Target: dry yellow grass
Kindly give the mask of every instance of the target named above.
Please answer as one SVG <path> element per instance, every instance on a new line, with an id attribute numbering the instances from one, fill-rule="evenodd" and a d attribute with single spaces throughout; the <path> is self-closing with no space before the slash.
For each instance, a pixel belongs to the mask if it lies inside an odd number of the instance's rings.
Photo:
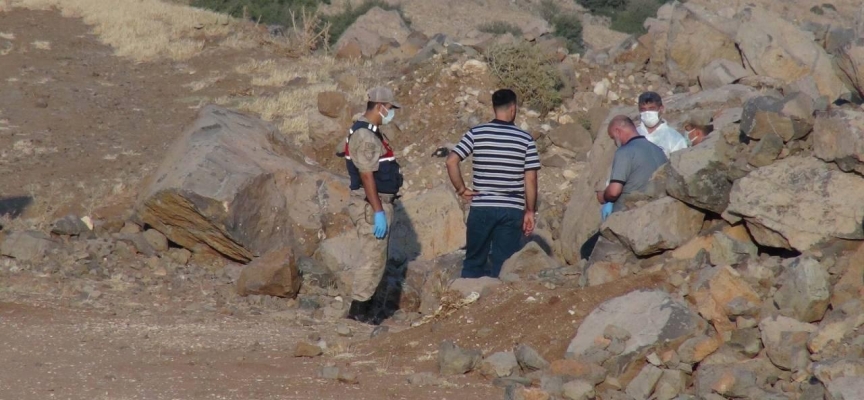
<path id="1" fill-rule="evenodd" d="M 242 110 L 257 113 L 265 120 L 277 122 L 281 132 L 291 135 L 303 141 L 308 139 L 308 113 L 317 107 L 317 94 L 323 91 L 336 90 L 337 86 L 332 77 L 335 71 L 349 71 L 362 82 L 370 80 L 374 71 L 370 63 L 354 63 L 336 60 L 331 57 L 311 56 L 293 60 L 275 60 L 251 61 L 236 68 L 237 73 L 251 76 L 252 84 L 258 86 L 282 86 L 296 78 L 305 78 L 308 83 L 294 87 L 286 87 L 276 95 L 265 97 L 259 97 L 243 100 L 236 106 Z M 362 84 L 347 95 L 349 102 L 356 103 L 362 102 L 365 95 L 365 88 Z M 227 97 L 216 99 L 217 103 L 226 104 L 232 100 Z"/>
<path id="2" fill-rule="evenodd" d="M 117 55 L 143 61 L 164 57 L 181 60 L 194 56 L 203 49 L 204 41 L 194 37 L 201 34 L 211 36 L 228 34 L 235 23 L 234 19 L 222 14 L 156 0 L 8 0 L 8 4 L 14 7 L 42 10 L 56 8 L 66 17 L 81 17 L 84 22 L 93 27 L 94 32 L 101 40 L 115 49 Z"/>

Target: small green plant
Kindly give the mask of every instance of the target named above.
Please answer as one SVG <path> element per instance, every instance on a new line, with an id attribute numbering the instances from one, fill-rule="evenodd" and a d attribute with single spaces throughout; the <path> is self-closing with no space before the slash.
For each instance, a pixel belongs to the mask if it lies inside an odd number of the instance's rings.
<path id="1" fill-rule="evenodd" d="M 190 4 L 195 7 L 204 8 L 228 14 L 238 18 L 247 18 L 267 24 L 287 24 L 291 22 L 291 18 L 292 12 L 296 14 L 303 10 L 315 11 L 320 3 L 329 4 L 331 0 L 192 0 Z"/>
<path id="2" fill-rule="evenodd" d="M 617 11 L 621 11 L 625 9 L 628 3 L 628 0 L 577 0 L 575 1 L 593 14 L 602 15 L 612 15 Z"/>
<path id="3" fill-rule="evenodd" d="M 591 121 L 588 117 L 583 117 L 579 119 L 580 126 L 581 125 L 586 131 L 591 132 L 592 130 L 592 126 Z"/>
<path id="4" fill-rule="evenodd" d="M 837 11 L 836 7 L 832 4 L 828 3 L 824 3 L 823 5 L 822 3 L 822 8 L 826 10 L 830 10 L 835 12 Z"/>
<path id="5" fill-rule="evenodd" d="M 646 33 L 644 26 L 644 22 L 649 18 L 656 16 L 659 9 L 666 1 L 662 0 L 628 0 L 624 10 L 616 12 L 611 16 L 611 29 L 626 33 L 638 35 Z"/>
<path id="6" fill-rule="evenodd" d="M 559 14 L 553 18 L 551 22 L 554 35 L 562 38 L 566 40 L 568 51 L 571 53 L 578 53 L 583 51 L 583 45 L 582 34 L 583 28 L 578 14 L 572 13 L 566 13 L 562 14 Z"/>
<path id="7" fill-rule="evenodd" d="M 503 35 L 509 33 L 514 36 L 518 37 L 522 36 L 523 32 L 519 27 L 514 24 L 504 21 L 494 21 L 492 22 L 484 23 L 479 25 L 478 28 L 479 31 L 496 35 Z"/>
<path id="8" fill-rule="evenodd" d="M 551 59 L 539 48 L 527 42 L 521 42 L 516 44 L 497 44 L 489 47 L 485 54 L 490 70 L 499 82 L 500 87 L 505 87 L 514 90 L 521 100 L 521 104 L 541 113 L 546 114 L 560 104 L 562 100 L 559 91 L 563 86 L 563 82 Z"/>
<path id="9" fill-rule="evenodd" d="M 542 0 L 537 7 L 537 11 L 541 18 L 551 23 L 554 18 L 561 13 L 561 9 L 559 5 L 553 0 Z"/>
<path id="10" fill-rule="evenodd" d="M 810 12 L 817 15 L 824 15 L 824 11 L 822 7 L 820 6 L 814 6 L 810 8 Z"/>
<path id="11" fill-rule="evenodd" d="M 340 13 L 325 17 L 324 21 L 330 24 L 330 38 L 331 44 L 335 44 L 344 32 L 361 16 L 365 14 L 374 7 L 379 7 L 385 10 L 396 10 L 402 17 L 406 24 L 410 25 L 411 21 L 405 17 L 400 6 L 396 5 L 391 5 L 381 0 L 366 0 L 362 3 L 355 7 L 348 3 L 345 10 Z"/>

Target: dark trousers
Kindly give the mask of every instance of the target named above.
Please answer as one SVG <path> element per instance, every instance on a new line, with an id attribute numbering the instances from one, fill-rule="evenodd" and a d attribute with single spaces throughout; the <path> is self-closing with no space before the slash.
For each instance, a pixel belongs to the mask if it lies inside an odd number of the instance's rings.
<path id="1" fill-rule="evenodd" d="M 467 235 L 466 256 L 461 274 L 462 278 L 477 278 L 485 276 L 498 277 L 504 262 L 511 256 L 520 249 L 524 212 L 518 209 L 503 207 L 471 207 L 467 222 Z"/>

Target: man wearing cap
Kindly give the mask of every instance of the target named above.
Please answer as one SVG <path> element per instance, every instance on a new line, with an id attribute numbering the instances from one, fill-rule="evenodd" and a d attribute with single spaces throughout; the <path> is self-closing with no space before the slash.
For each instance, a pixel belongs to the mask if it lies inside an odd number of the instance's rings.
<path id="1" fill-rule="evenodd" d="M 384 87 L 375 87 L 367 92 L 367 104 L 365 114 L 355 121 L 349 131 L 345 146 L 345 156 L 351 191 L 349 213 L 363 248 L 356 265 L 349 266 L 350 270 L 340 276 L 340 286 L 351 295 L 352 303 L 347 317 L 363 322 L 377 324 L 381 322 L 380 316 L 371 314 L 371 299 L 384 274 L 388 255 L 389 230 L 393 217 L 393 204 L 402 185 L 402 176 L 388 139 L 380 130 L 380 126 L 391 122 L 399 106 L 391 89 Z"/>
<path id="2" fill-rule="evenodd" d="M 649 91 L 641 94 L 638 99 L 638 104 L 641 122 L 637 127 L 638 134 L 648 139 L 652 143 L 660 147 L 668 158 L 672 152 L 688 147 L 687 140 L 676 130 L 668 125 L 666 121 L 662 119 L 662 114 L 665 109 L 662 102 L 662 99 L 658 93 Z"/>

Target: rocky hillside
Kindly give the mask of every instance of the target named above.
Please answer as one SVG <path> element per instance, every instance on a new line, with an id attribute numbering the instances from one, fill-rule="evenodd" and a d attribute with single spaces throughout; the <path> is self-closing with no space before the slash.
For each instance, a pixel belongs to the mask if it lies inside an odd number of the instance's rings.
<path id="1" fill-rule="evenodd" d="M 47 277 L 82 308 L 125 309 L 123 296 L 181 299 L 199 312 L 250 316 L 278 313 L 322 327 L 338 323 L 340 339 L 309 337 L 292 348 L 296 357 L 324 358 L 318 377 L 354 386 L 363 364 L 403 356 L 434 363 L 434 372 L 407 373 L 410 385 L 446 388 L 464 375 L 509 399 L 856 399 L 864 388 L 864 344 L 857 330 L 864 322 L 864 227 L 864 135 L 864 28 L 860 3 L 789 4 L 766 0 L 731 6 L 693 0 L 666 4 L 644 24 L 648 33 L 637 37 L 610 31 L 608 21 L 585 14 L 585 50 L 577 54 L 530 5 L 507 2 L 403 2 L 410 26 L 398 12 L 374 8 L 353 23 L 327 55 L 297 47 L 299 32 L 284 32 L 178 6 L 189 18 L 183 46 L 155 45 L 143 51 L 127 42 L 102 38 L 122 56 L 169 64 L 178 78 L 197 72 L 186 93 L 164 90 L 195 104 L 176 131 L 164 134 L 131 189 L 119 188 L 121 213 L 79 210 L 69 215 L 36 215 L 25 206 L 8 215 L 0 235 L 0 275 L 14 280 L 3 296 L 17 302 L 33 279 Z M 538 232 L 504 266 L 500 279 L 457 279 L 464 245 L 466 208 L 450 189 L 439 150 L 452 147 L 468 127 L 490 118 L 491 92 L 502 84 L 527 85 L 538 93 L 521 93 L 527 103 L 516 122 L 534 135 L 542 155 Z M 335 155 L 350 121 L 361 110 L 364 88 L 378 83 L 392 86 L 405 107 L 387 129 L 407 176 L 385 278 L 376 294 L 376 307 L 390 319 L 366 341 L 338 320 L 349 305 L 339 292 L 345 267 L 353 264 L 358 243 L 346 214 L 347 196 L 342 160 Z M 636 96 L 647 89 L 664 95 L 665 118 L 681 131 L 687 123 L 711 131 L 704 143 L 676 152 L 652 179 L 651 191 L 602 223 L 594 192 L 605 181 L 616 148 L 605 132 L 609 120 L 618 113 L 637 117 Z M 519 25 L 523 35 L 488 33 L 454 15 L 472 15 L 485 6 L 502 11 L 493 18 Z M 38 141 L 14 141 L 14 160 L 39 160 Z M 107 31 L 108 25 L 82 3 L 61 9 Z M 0 30 L 0 44 L 22 56 L 46 44 L 22 49 L 13 35 Z M 327 344 L 364 349 L 343 365 Z M 27 125 L 16 118 L 0 120 L 3 131 Z M 56 5 L 35 1 L 12 2 L 14 7 Z M 33 223 L 35 218 L 51 219 L 50 227 Z"/>

